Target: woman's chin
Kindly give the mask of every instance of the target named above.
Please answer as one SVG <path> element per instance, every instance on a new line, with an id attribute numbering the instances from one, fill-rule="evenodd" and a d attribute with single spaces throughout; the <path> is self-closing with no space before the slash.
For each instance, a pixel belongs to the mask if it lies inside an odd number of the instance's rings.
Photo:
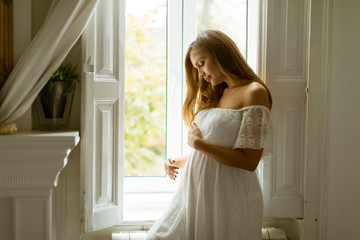
<path id="1" fill-rule="evenodd" d="M 221 82 L 217 82 L 212 81 L 208 82 L 214 87 L 220 84 L 221 84 Z"/>
<path id="2" fill-rule="evenodd" d="M 209 81 L 206 81 L 207 83 L 212 85 L 212 87 L 214 87 L 220 84 L 221 82 L 220 83 L 212 80 L 211 78 Z"/>

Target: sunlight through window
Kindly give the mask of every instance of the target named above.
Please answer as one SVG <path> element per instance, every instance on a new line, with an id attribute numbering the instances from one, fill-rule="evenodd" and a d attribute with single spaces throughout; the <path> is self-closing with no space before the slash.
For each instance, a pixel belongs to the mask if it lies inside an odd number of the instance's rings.
<path id="1" fill-rule="evenodd" d="M 125 176 L 164 176 L 163 165 L 166 152 L 166 38 L 166 0 L 154 0 L 150 1 L 138 0 L 130 0 L 126 2 L 126 14 L 125 87 L 125 163 Z"/>
<path id="2" fill-rule="evenodd" d="M 243 56 L 246 57 L 246 50 L 247 28 L 247 0 L 197 0 L 197 17 L 198 23 L 197 28 L 198 32 L 200 32 L 209 29 L 217 29 L 227 34 L 230 38 L 234 40 Z"/>

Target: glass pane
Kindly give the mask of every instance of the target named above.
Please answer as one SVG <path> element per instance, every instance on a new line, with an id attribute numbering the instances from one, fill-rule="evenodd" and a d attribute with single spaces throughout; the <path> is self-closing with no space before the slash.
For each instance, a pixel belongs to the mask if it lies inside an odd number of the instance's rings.
<path id="1" fill-rule="evenodd" d="M 246 57 L 246 49 L 247 27 L 247 0 L 197 0 L 197 8 L 198 24 L 197 28 L 199 32 L 210 29 L 216 29 L 222 31 L 235 41 L 243 56 Z"/>
<path id="2" fill-rule="evenodd" d="M 166 39 L 166 0 L 126 0 L 126 7 L 125 72 L 125 157 L 124 165 L 125 167 L 125 176 L 164 176 L 163 165 L 166 153 Z"/>

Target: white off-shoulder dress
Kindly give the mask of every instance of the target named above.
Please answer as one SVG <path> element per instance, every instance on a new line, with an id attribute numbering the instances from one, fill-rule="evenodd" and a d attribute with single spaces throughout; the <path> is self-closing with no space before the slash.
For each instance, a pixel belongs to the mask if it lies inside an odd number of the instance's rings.
<path id="1" fill-rule="evenodd" d="M 263 202 L 261 190 L 256 172 L 252 172 L 223 164 L 211 158 L 199 151 L 193 149 L 183 170 L 180 185 L 170 204 L 161 217 L 155 223 L 148 233 L 146 239 L 151 240 L 157 239 L 180 240 L 257 240 L 261 239 L 261 234 L 263 211 Z M 264 149 L 263 156 L 271 152 L 271 136 L 272 128 L 269 110 L 263 106 L 258 105 L 237 109 L 215 108 L 199 111 L 194 120 L 200 129 L 204 140 L 216 145 L 228 148 L 241 148 Z"/>

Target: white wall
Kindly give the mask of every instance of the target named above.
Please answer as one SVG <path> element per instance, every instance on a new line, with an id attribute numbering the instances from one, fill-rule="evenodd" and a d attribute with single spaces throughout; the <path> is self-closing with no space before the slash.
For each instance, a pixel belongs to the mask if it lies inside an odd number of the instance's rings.
<path id="1" fill-rule="evenodd" d="M 331 29 L 332 30 L 330 51 L 331 55 L 330 70 L 331 81 L 330 92 L 330 116 L 329 129 L 330 137 L 329 141 L 328 178 L 327 234 L 327 240 L 350 239 L 360 239 L 360 159 L 359 155 L 360 145 L 360 77 L 359 73 L 360 67 L 360 1 L 356 0 L 332 0 L 332 6 Z"/>
<path id="2" fill-rule="evenodd" d="M 32 38 L 32 29 L 31 25 L 32 19 L 32 12 L 31 1 L 23 0 L 13 0 L 13 6 L 14 26 L 13 24 L 14 32 L 14 64 L 16 65 L 21 56 L 30 42 Z M 25 114 L 16 121 L 17 127 L 19 131 L 27 131 L 31 130 L 32 125 L 31 116 L 31 108 Z"/>

